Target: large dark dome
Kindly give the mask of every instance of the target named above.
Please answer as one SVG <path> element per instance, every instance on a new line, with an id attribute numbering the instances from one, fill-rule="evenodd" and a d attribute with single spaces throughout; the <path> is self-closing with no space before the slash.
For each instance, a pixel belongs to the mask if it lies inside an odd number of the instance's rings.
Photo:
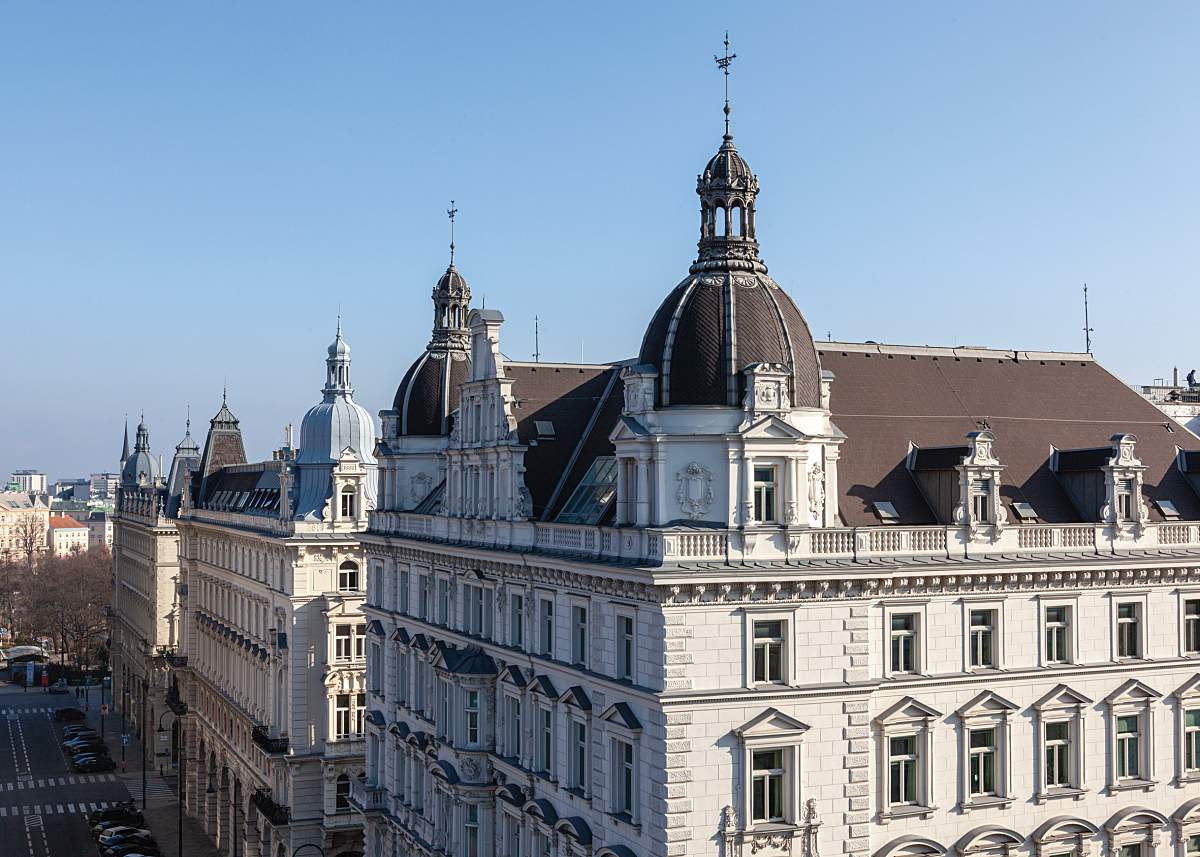
<path id="1" fill-rule="evenodd" d="M 766 274 L 729 273 L 705 273 L 689 276 L 673 290 L 655 313 L 644 335 L 639 361 L 659 370 L 658 405 L 709 405 L 740 406 L 744 392 L 743 369 L 754 363 L 779 363 L 791 368 L 793 407 L 820 407 L 820 365 L 807 323 L 789 296 Z"/>
<path id="2" fill-rule="evenodd" d="M 403 436 L 414 435 L 445 435 L 449 433 L 449 416 L 459 405 L 459 385 L 469 379 L 471 361 L 466 351 L 435 349 L 431 348 L 423 353 L 404 376 L 395 394 L 393 406 L 398 415 L 398 433 Z"/>

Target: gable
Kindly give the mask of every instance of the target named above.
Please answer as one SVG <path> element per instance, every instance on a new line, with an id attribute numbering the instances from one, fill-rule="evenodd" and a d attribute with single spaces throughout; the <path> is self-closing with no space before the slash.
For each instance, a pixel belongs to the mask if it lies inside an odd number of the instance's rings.
<path id="1" fill-rule="evenodd" d="M 1173 696 L 1180 699 L 1192 696 L 1200 696 L 1200 672 L 1190 678 L 1174 691 Z"/>
<path id="2" fill-rule="evenodd" d="M 627 702 L 617 702 L 610 706 L 602 716 L 603 719 L 632 731 L 640 731 L 643 727 Z"/>
<path id="3" fill-rule="evenodd" d="M 910 696 L 906 696 L 885 710 L 876 717 L 876 722 L 880 724 L 919 721 L 923 721 L 942 716 L 940 712 L 918 701 Z"/>
<path id="4" fill-rule="evenodd" d="M 1033 704 L 1033 708 L 1039 711 L 1056 708 L 1075 708 L 1093 703 L 1091 699 L 1081 694 L 1064 684 L 1059 684 Z"/>
<path id="5" fill-rule="evenodd" d="M 1134 702 L 1147 702 L 1159 699 L 1162 695 L 1139 680 L 1131 678 L 1122 684 L 1104 700 L 1111 705 Z"/>
<path id="6" fill-rule="evenodd" d="M 807 725 L 773 708 L 769 708 L 735 730 L 736 734 L 743 739 L 749 739 L 759 737 L 797 737 L 805 733 L 809 729 Z"/>
<path id="7" fill-rule="evenodd" d="M 1017 705 L 1000 696 L 993 691 L 987 690 L 978 694 L 957 710 L 957 714 L 961 717 L 969 717 L 989 715 L 1002 715 L 1017 710 Z"/>

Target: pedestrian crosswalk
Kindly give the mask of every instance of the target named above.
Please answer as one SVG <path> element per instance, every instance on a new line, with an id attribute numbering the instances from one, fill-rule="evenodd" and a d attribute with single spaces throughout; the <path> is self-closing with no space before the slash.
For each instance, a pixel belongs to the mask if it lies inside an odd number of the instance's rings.
<path id="1" fill-rule="evenodd" d="M 148 802 L 155 801 L 175 801 L 175 791 L 161 776 L 152 775 L 147 778 L 146 785 L 146 797 Z M 130 773 L 121 777 L 130 794 L 139 798 L 141 794 L 141 775 Z"/>
<path id="2" fill-rule="evenodd" d="M 90 784 L 115 781 L 119 778 L 110 772 L 103 774 L 83 774 L 40 777 L 34 776 L 26 778 L 13 782 L 0 782 L 0 794 L 23 790 L 45 788 L 56 788 L 64 786 L 83 784 Z"/>
<path id="3" fill-rule="evenodd" d="M 60 707 L 52 706 L 18 706 L 0 707 L 0 719 L 11 717 L 26 716 L 40 716 L 51 715 L 58 711 Z"/>
<path id="4" fill-rule="evenodd" d="M 0 818 L 41 815 L 81 814 L 104 809 L 116 804 L 114 802 L 98 801 L 100 802 L 71 802 L 40 804 L 16 805 L 6 805 L 0 802 Z"/>

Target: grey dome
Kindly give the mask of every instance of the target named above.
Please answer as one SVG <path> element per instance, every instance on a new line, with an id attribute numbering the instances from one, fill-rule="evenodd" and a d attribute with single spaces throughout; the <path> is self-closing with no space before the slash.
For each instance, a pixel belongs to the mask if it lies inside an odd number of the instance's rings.
<path id="1" fill-rule="evenodd" d="M 303 464 L 333 464 L 347 447 L 353 449 L 365 464 L 374 464 L 375 427 L 372 418 L 366 410 L 347 396 L 337 396 L 331 401 L 324 401 L 309 409 L 302 421 L 297 462 Z"/>
<path id="2" fill-rule="evenodd" d="M 129 485 L 153 485 L 159 478 L 158 462 L 151 453 L 147 428 L 143 422 L 138 424 L 134 451 L 126 460 L 123 466 L 121 478 L 122 484 Z"/>

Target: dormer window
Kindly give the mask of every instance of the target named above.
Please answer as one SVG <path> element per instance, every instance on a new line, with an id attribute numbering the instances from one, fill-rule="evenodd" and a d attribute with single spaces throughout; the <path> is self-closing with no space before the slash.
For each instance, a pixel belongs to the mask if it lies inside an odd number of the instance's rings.
<path id="1" fill-rule="evenodd" d="M 1133 517 L 1133 496 L 1135 485 L 1133 479 L 1123 479 L 1117 481 L 1116 497 L 1117 521 L 1130 521 Z"/>
<path id="2" fill-rule="evenodd" d="M 992 517 L 990 513 L 991 491 L 991 479 L 976 479 L 971 481 L 971 507 L 972 521 L 977 524 L 985 524 L 990 522 Z"/>
<path id="3" fill-rule="evenodd" d="M 340 495 L 340 516 L 343 518 L 352 518 L 356 517 L 356 497 L 357 493 L 354 487 L 350 486 L 346 486 L 342 488 Z"/>
<path id="4" fill-rule="evenodd" d="M 776 468 L 772 466 L 754 466 L 754 518 L 757 523 L 773 523 L 777 521 L 776 502 Z"/>

